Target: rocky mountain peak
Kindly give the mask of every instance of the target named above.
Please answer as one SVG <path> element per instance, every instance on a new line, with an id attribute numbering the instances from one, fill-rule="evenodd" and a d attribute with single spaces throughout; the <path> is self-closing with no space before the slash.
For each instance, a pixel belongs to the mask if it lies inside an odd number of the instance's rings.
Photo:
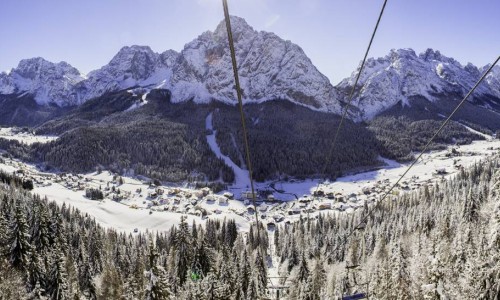
<path id="1" fill-rule="evenodd" d="M 235 45 L 236 59 L 238 63 L 241 86 L 245 102 L 259 102 L 274 99 L 284 99 L 314 108 L 339 112 L 341 107 L 338 101 L 337 93 L 326 77 L 318 71 L 300 47 L 271 33 L 262 31 L 258 32 L 248 25 L 244 19 L 232 16 L 231 23 Z M 232 104 L 236 103 L 236 97 L 225 22 L 221 21 L 214 32 L 208 31 L 186 45 L 179 57 L 178 63 L 174 68 L 170 85 L 173 101 L 181 102 L 192 99 L 196 102 L 208 102 L 214 99 Z"/>
<path id="2" fill-rule="evenodd" d="M 55 64 L 38 57 L 20 61 L 19 66 L 8 73 L 0 73 L 0 95 L 27 92 L 34 94 L 39 105 L 53 103 L 60 106 L 75 105 L 108 92 L 137 87 L 146 88 L 169 88 L 172 92 L 172 102 L 179 102 L 191 100 L 197 103 L 204 103 L 215 100 L 235 105 L 236 96 L 225 23 L 223 19 L 213 31 L 207 31 L 185 45 L 180 53 L 169 49 L 159 55 L 149 47 L 136 45 L 123 47 L 105 66 L 88 74 L 86 79 L 72 66 L 64 62 Z M 359 71 L 359 68 L 334 88 L 326 76 L 320 73 L 298 45 L 282 39 L 274 33 L 254 30 L 242 17 L 230 16 L 244 102 L 260 102 L 275 99 L 283 99 L 314 109 L 339 113 Z M 414 49 L 392 49 L 386 56 L 368 59 L 361 75 L 354 104 L 358 107 L 350 113 L 354 119 L 369 119 L 399 103 L 404 106 L 411 106 L 411 97 L 420 96 L 430 101 L 451 95 L 462 95 L 473 86 L 486 68 L 478 68 L 471 64 L 463 65 L 433 49 L 428 49 L 417 55 Z M 475 95 L 485 95 L 492 99 L 500 98 L 500 68 L 496 67 L 477 90 Z"/>
<path id="3" fill-rule="evenodd" d="M 159 54 L 152 51 L 150 47 L 146 46 L 139 46 L 135 45 L 133 46 L 128 46 L 121 48 L 119 52 L 112 58 L 109 64 L 89 74 L 89 77 L 104 75 L 101 73 L 107 73 L 112 76 L 119 77 L 128 76 L 122 79 L 132 78 L 133 80 L 148 78 L 154 70 L 155 65 L 158 63 L 159 58 Z"/>
<path id="4" fill-rule="evenodd" d="M 404 106 L 411 106 L 411 97 L 420 96 L 430 101 L 435 101 L 446 98 L 450 95 L 464 95 L 475 83 L 481 75 L 478 68 L 470 63 L 464 66 L 454 59 L 446 56 L 432 49 L 428 49 L 417 56 L 412 49 L 394 49 L 385 57 L 368 60 L 359 81 L 360 87 L 357 101 L 361 119 L 369 119 L 399 103 Z M 490 84 L 482 84 L 476 91 L 474 97 L 479 98 L 485 95 L 496 97 L 500 99 L 500 92 L 494 89 L 495 75 L 490 73 Z M 358 70 L 348 78 L 342 81 L 338 86 L 341 90 L 345 90 L 353 86 Z"/>
<path id="5" fill-rule="evenodd" d="M 16 68 L 11 71 L 22 77 L 26 79 L 35 79 L 38 77 L 46 75 L 59 76 L 69 75 L 80 76 L 80 72 L 75 68 L 65 62 L 53 63 L 46 60 L 40 57 L 34 57 L 36 58 L 25 59 L 21 60 Z"/>
<path id="6" fill-rule="evenodd" d="M 258 33 L 246 22 L 246 20 L 240 17 L 234 16 L 230 16 L 231 30 L 232 30 L 233 38 L 236 43 L 240 38 L 245 35 Z M 227 39 L 227 32 L 225 20 L 222 20 L 217 26 L 213 34 L 216 38 L 221 39 Z"/>
<path id="7" fill-rule="evenodd" d="M 46 60 L 40 57 L 21 60 L 16 68 L 12 69 L 9 74 L 3 73 L 0 79 L 0 93 L 4 94 L 19 93 L 28 93 L 33 94 L 37 103 L 42 105 L 52 103 L 62 106 L 72 105 L 77 103 L 77 98 L 73 93 L 74 86 L 81 82 L 84 78 L 77 69 L 65 62 L 54 63 Z"/>

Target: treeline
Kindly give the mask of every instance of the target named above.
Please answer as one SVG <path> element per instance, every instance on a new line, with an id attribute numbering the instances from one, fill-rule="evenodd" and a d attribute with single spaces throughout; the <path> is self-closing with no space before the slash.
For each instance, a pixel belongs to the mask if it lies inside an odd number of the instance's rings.
<path id="1" fill-rule="evenodd" d="M 32 152 L 38 160 L 63 171 L 74 172 L 84 172 L 93 171 L 96 167 L 101 166 L 119 173 L 132 172 L 152 178 L 174 182 L 189 180 L 194 175 L 196 180 L 209 181 L 216 181 L 221 177 L 230 182 L 234 177 L 232 171 L 219 159 L 212 153 L 203 134 L 191 131 L 186 125 L 162 120 L 145 120 L 140 121 L 106 126 L 95 126 L 78 128 L 64 134 L 57 140 L 51 143 L 35 145 Z"/>
<path id="2" fill-rule="evenodd" d="M 354 168 L 378 165 L 378 143 L 373 134 L 361 125 L 348 121 L 344 122 L 343 127 L 333 150 L 332 147 L 334 136 L 341 118 L 331 114 L 314 111 L 294 104 L 290 102 L 277 100 L 258 104 L 251 104 L 245 105 L 246 122 L 248 131 L 251 156 L 254 172 L 254 178 L 259 181 L 286 176 L 293 176 L 299 178 L 305 178 L 317 176 L 322 177 L 336 178 L 346 171 Z M 240 117 L 236 107 L 228 107 L 223 109 L 216 110 L 213 116 L 214 127 L 217 131 L 217 140 L 223 153 L 231 157 L 233 161 L 241 166 L 244 161 L 244 149 Z"/>
<path id="3" fill-rule="evenodd" d="M 88 199 L 95 200 L 100 200 L 104 199 L 104 195 L 102 191 L 102 190 L 94 188 L 89 188 L 85 190 L 85 195 Z M 113 187 L 114 189 L 114 186 Z"/>
<path id="4" fill-rule="evenodd" d="M 261 236 L 257 236 L 253 227 L 246 239 L 238 231 L 236 223 L 232 220 L 208 220 L 204 226 L 193 223 L 190 227 L 183 218 L 179 225 L 158 233 L 139 233 L 134 235 L 103 229 L 90 217 L 64 205 L 60 207 L 54 203 L 6 185 L 0 185 L 0 299 L 187 299 L 257 299 L 265 295 L 267 282 L 266 261 L 267 236 L 264 229 L 260 230 Z"/>
<path id="5" fill-rule="evenodd" d="M 0 170 L 0 183 L 3 183 L 7 185 L 12 185 L 27 190 L 32 190 L 34 187 L 33 181 L 29 179 L 24 179 L 15 175 L 12 175 Z"/>
<path id="6" fill-rule="evenodd" d="M 336 299 L 345 294 L 366 293 L 372 299 L 500 299 L 500 158 L 480 163 L 466 171 L 462 171 L 452 180 L 423 188 L 417 192 L 394 196 L 370 208 L 366 207 L 352 215 L 321 214 L 317 219 L 301 218 L 299 222 L 279 227 L 274 234 L 274 245 L 281 264 L 279 276 L 287 276 L 288 294 L 289 299 Z M 362 217 L 366 217 L 366 222 L 359 226 Z"/>
<path id="7" fill-rule="evenodd" d="M 98 98 L 90 100 L 66 116 L 46 123 L 36 129 L 36 133 L 49 134 L 63 134 L 57 141 L 43 145 L 36 145 L 24 151 L 32 162 L 43 162 L 50 167 L 69 172 L 87 172 L 102 167 L 121 174 L 138 174 L 163 181 L 178 182 L 182 181 L 203 182 L 231 182 L 235 179 L 232 170 L 213 154 L 206 141 L 204 126 L 204 119 L 210 110 L 206 106 L 189 103 L 177 105 L 170 103 L 170 92 L 166 90 L 153 90 L 148 95 L 148 104 L 130 111 L 126 110 L 139 100 L 140 96 L 133 96 L 125 91 L 108 94 Z"/>
<path id="8" fill-rule="evenodd" d="M 212 112 L 217 141 L 222 151 L 241 167 L 245 167 L 245 157 L 239 111 L 236 107 L 214 102 L 204 105 L 189 102 L 176 104 L 170 102 L 170 93 L 166 90 L 153 90 L 148 97 L 147 104 L 131 111 L 122 111 L 139 99 L 126 92 L 121 92 L 91 100 L 64 117 L 50 121 L 35 129 L 37 133 L 62 134 L 59 139 L 47 144 L 25 145 L 15 141 L 0 140 L 0 149 L 4 149 L 18 158 L 35 163 L 44 163 L 47 167 L 67 172 L 88 172 L 100 167 L 122 174 L 138 174 L 163 181 L 178 182 L 182 181 L 199 182 L 233 182 L 234 172 L 213 154 L 206 141 L 205 118 Z M 283 100 L 277 100 L 258 104 L 249 104 L 244 106 L 254 173 L 254 178 L 259 181 L 281 178 L 294 177 L 301 179 L 313 177 L 337 178 L 347 171 L 380 165 L 379 156 L 402 161 L 412 159 L 412 152 L 420 150 L 441 124 L 441 120 L 416 120 L 409 117 L 378 117 L 368 124 L 345 121 L 334 148 L 332 148 L 333 140 L 340 121 L 340 116 L 311 110 Z M 430 149 L 444 149 L 445 145 L 470 143 L 474 139 L 484 139 L 457 123 L 451 122 L 432 144 Z"/>
<path id="9" fill-rule="evenodd" d="M 36 128 L 37 134 L 42 134 L 59 135 L 72 129 L 80 127 L 85 127 L 95 125 L 102 120 L 114 114 L 124 112 L 135 103 L 140 103 L 140 96 L 136 95 L 136 96 L 126 91 L 119 91 L 117 92 L 110 92 L 96 98 L 87 101 L 81 105 L 72 109 L 63 116 L 59 118 L 55 118 L 42 124 Z"/>
<path id="10" fill-rule="evenodd" d="M 421 151 L 425 145 L 442 124 L 443 120 L 413 120 L 406 116 L 392 117 L 377 117 L 369 123 L 368 129 L 375 134 L 376 139 L 380 142 L 378 149 L 380 155 L 384 157 L 401 161 L 405 161 L 413 159 L 412 151 Z M 428 150 L 440 150 L 444 149 L 451 144 L 468 144 L 475 140 L 484 140 L 484 137 L 471 132 L 461 125 L 452 120 L 435 139 Z"/>

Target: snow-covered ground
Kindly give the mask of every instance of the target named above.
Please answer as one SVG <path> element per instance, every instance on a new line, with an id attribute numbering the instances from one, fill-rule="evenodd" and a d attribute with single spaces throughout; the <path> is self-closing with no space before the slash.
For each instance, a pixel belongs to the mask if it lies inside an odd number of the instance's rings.
<path id="1" fill-rule="evenodd" d="M 481 136 L 488 140 L 491 140 L 492 138 L 492 136 L 488 135 L 473 129 L 471 127 L 464 125 L 466 124 L 460 124 L 463 126 L 468 130 L 471 132 Z"/>
<path id="2" fill-rule="evenodd" d="M 120 231 L 133 232 L 136 228 L 140 231 L 158 231 L 169 230 L 172 226 L 180 223 L 180 219 L 183 214 L 165 211 L 153 211 L 144 207 L 131 208 L 133 203 L 142 204 L 141 200 L 137 198 L 130 199 L 121 203 L 108 199 L 101 201 L 93 201 L 85 197 L 83 191 L 72 191 L 60 184 L 55 183 L 49 186 L 36 187 L 33 192 L 54 201 L 60 205 L 64 203 L 92 216 L 102 225 L 107 228 L 113 228 Z M 221 218 L 226 217 L 236 219 L 244 231 L 248 229 L 248 221 L 233 213 L 227 212 L 222 214 L 210 216 L 210 218 Z M 204 224 L 206 221 L 197 216 L 187 214 L 187 222 L 192 225 L 193 220 L 198 224 Z M 130 186 L 126 184 L 119 187 L 122 190 L 127 190 Z M 221 208 L 227 210 L 229 206 Z M 215 203 L 214 206 L 219 206 Z"/>
<path id="3" fill-rule="evenodd" d="M 81 174 L 53 174 L 40 172 L 35 166 L 5 157 L 0 164 L 0 170 L 11 173 L 22 170 L 26 176 L 34 180 L 35 188 L 33 192 L 45 196 L 61 205 L 64 203 L 92 216 L 105 227 L 112 227 L 120 231 L 133 232 L 136 228 L 140 231 L 165 230 L 178 223 L 182 215 L 187 215 L 189 223 L 194 220 L 199 224 L 204 224 L 206 219 L 221 218 L 234 218 L 242 231 L 248 230 L 250 222 L 255 221 L 255 214 L 250 211 L 252 207 L 249 202 L 240 200 L 244 191 L 248 191 L 248 172 L 240 168 L 228 157 L 221 153 L 213 132 L 207 139 L 212 150 L 218 157 L 222 157 L 228 166 L 235 170 L 236 182 L 227 189 L 235 195 L 234 199 L 226 200 L 232 196 L 222 192 L 215 194 L 208 190 L 203 191 L 188 187 L 168 186 L 154 187 L 136 178 L 124 177 L 122 185 L 116 174 L 108 172 Z M 301 215 L 314 218 L 319 212 L 348 213 L 362 206 L 364 202 L 377 200 L 404 172 L 409 164 L 401 164 L 387 159 L 379 158 L 385 162 L 385 167 L 375 170 L 350 175 L 338 178 L 336 182 L 325 182 L 318 185 L 318 180 L 294 180 L 257 183 L 255 189 L 271 191 L 270 186 L 274 186 L 273 195 L 276 199 L 286 201 L 259 203 L 259 219 L 266 224 L 297 220 Z M 477 163 L 486 157 L 498 153 L 500 149 L 500 140 L 488 138 L 484 141 L 476 141 L 469 145 L 451 146 L 446 150 L 427 153 L 412 169 L 396 191 L 405 192 L 436 181 L 453 176 L 462 168 Z M 101 189 L 106 195 L 104 200 L 100 201 L 89 200 L 85 195 L 85 188 Z M 11 138 L 26 142 L 33 142 L 34 136 L 23 134 L 16 134 L 3 128 Z M 212 114 L 206 118 L 207 129 L 212 129 Z M 321 197 L 311 197 L 315 190 L 321 190 L 325 195 Z M 159 187 L 164 194 L 153 195 Z M 319 210 L 322 204 L 327 204 L 327 209 Z M 342 197 L 342 202 L 337 198 L 333 199 L 332 195 Z M 295 201 L 296 194 L 300 201 Z"/>
<path id="4" fill-rule="evenodd" d="M 27 133 L 25 132 L 21 133 L 17 133 L 15 129 L 11 128 L 0 128 L 0 138 L 8 139 L 11 140 L 15 140 L 28 144 L 32 144 L 37 142 L 40 143 L 46 143 L 54 140 L 58 138 L 54 136 L 47 136 L 35 135 L 31 133 Z"/>
<path id="5" fill-rule="evenodd" d="M 207 135 L 207 141 L 212 151 L 218 158 L 222 158 L 227 166 L 229 166 L 233 171 L 235 175 L 235 180 L 232 186 L 233 189 L 247 189 L 250 187 L 249 172 L 242 169 L 227 156 L 222 153 L 220 148 L 216 141 L 216 130 L 213 130 L 213 115 L 211 112 L 206 119 L 206 129 L 212 131 L 213 134 Z"/>
<path id="6" fill-rule="evenodd" d="M 500 140 L 494 140 L 490 139 L 485 141 L 475 141 L 469 145 L 451 146 L 446 150 L 432 152 L 424 154 L 421 159 L 410 171 L 402 181 L 413 181 L 415 185 L 420 184 L 442 178 L 440 177 L 448 178 L 458 172 L 460 166 L 467 167 L 478 162 L 486 157 L 498 152 L 500 148 Z M 386 166 L 377 170 L 359 173 L 338 178 L 335 182 L 327 182 L 319 184 L 319 188 L 326 193 L 330 192 L 341 193 L 345 195 L 356 193 L 361 200 L 366 197 L 360 194 L 363 188 L 371 188 L 379 182 L 386 186 L 395 183 L 408 167 L 410 163 L 401 164 L 397 162 L 386 159 L 381 159 L 385 162 Z M 307 180 L 295 182 L 279 182 L 275 183 L 276 188 L 299 196 L 312 194 L 318 187 L 318 180 Z M 453 147 L 461 154 L 458 156 L 447 156 Z M 445 169 L 446 174 L 436 176 L 437 170 Z M 413 176 L 419 178 L 411 180 Z M 257 185 L 262 188 L 262 183 Z M 289 195 L 287 198 L 291 200 Z"/>

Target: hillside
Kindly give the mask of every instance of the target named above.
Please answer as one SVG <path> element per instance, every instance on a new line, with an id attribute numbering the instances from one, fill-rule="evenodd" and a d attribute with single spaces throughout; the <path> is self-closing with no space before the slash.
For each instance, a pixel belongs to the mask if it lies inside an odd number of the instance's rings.
<path id="1" fill-rule="evenodd" d="M 499 234 L 500 188 L 499 157 L 495 156 L 462 172 L 455 178 L 371 205 L 367 205 L 353 214 L 320 214 L 317 219 L 303 215 L 295 222 L 269 230 L 262 227 L 259 236 L 254 225 L 243 235 L 232 220 L 208 220 L 204 228 L 181 220 L 180 225 L 155 234 L 139 233 L 128 235 L 112 230 L 104 230 L 89 217 L 64 205 L 60 208 L 49 200 L 40 199 L 14 186 L 0 185 L 0 242 L 2 256 L 0 260 L 0 297 L 8 299 L 34 297 L 38 299 L 79 296 L 83 299 L 141 299 L 153 293 L 158 300 L 173 297 L 180 299 L 208 299 L 212 297 L 242 299 L 276 296 L 267 278 L 278 275 L 287 278 L 279 284 L 286 287 L 281 294 L 282 299 L 334 299 L 345 294 L 364 292 L 374 299 L 497 299 L 500 295 Z M 363 230 L 352 230 L 370 210 Z M 17 181 L 3 174 L 1 180 Z M 359 268 L 345 269 L 356 264 Z"/>

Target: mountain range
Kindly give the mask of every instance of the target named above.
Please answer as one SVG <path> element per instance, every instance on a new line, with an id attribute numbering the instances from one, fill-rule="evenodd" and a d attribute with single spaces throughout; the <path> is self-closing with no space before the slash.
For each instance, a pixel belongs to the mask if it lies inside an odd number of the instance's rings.
<path id="1" fill-rule="evenodd" d="M 54 63 L 38 58 L 22 60 L 19 65 L 8 73 L 0 73 L 0 106 L 11 96 L 31 95 L 38 106 L 73 107 L 110 92 L 140 87 L 169 89 L 172 94 L 172 101 L 177 103 L 192 100 L 196 103 L 207 103 L 213 100 L 234 104 L 236 98 L 225 25 L 222 21 L 214 31 L 206 31 L 186 45 L 180 53 L 172 50 L 156 53 L 146 46 L 125 46 L 103 67 L 84 75 L 66 62 Z M 339 114 L 346 101 L 359 69 L 335 86 L 316 68 L 300 47 L 269 32 L 256 31 L 241 18 L 232 16 L 231 20 L 244 103 L 282 99 L 317 110 Z M 401 107 L 411 107 L 413 98 L 423 97 L 431 103 L 462 97 L 475 83 L 488 66 L 477 67 L 469 63 L 464 66 L 455 60 L 430 49 L 418 55 L 411 49 L 391 50 L 386 57 L 368 59 L 360 79 L 350 115 L 353 120 L 369 120 L 395 106 L 399 103 Z M 500 67 L 497 66 L 477 89 L 471 102 L 494 112 L 500 112 Z"/>
<path id="2" fill-rule="evenodd" d="M 175 182 L 196 181 L 219 183 L 233 181 L 235 172 L 209 148 L 206 135 L 213 132 L 221 151 L 244 170 L 240 119 L 236 107 L 234 82 L 224 23 L 220 23 L 214 31 L 204 32 L 178 52 L 172 50 L 156 53 L 146 46 L 123 47 L 105 66 L 86 75 L 64 62 L 52 63 L 40 58 L 22 60 L 18 67 L 0 75 L 0 126 L 29 126 L 38 134 L 58 135 L 58 140 L 45 144 L 24 145 L 0 138 L 0 149 L 49 170 L 69 172 L 84 172 L 105 168 L 124 174 L 140 174 L 148 177 Z M 241 18 L 231 17 L 233 34 L 245 109 L 255 179 L 261 181 L 287 177 L 304 178 L 323 176 L 333 179 L 346 172 L 381 166 L 380 157 L 403 161 L 410 160 L 415 151 L 419 151 L 477 80 L 488 66 L 476 67 L 471 64 L 463 65 L 431 48 L 418 55 L 411 49 L 392 50 L 386 57 L 368 59 L 349 107 L 349 113 L 333 153 L 331 146 L 359 68 L 335 87 L 313 64 L 300 47 L 271 33 L 256 31 Z M 476 132 L 500 135 L 500 68 L 496 67 L 455 115 L 452 121 L 436 138 L 429 149 L 444 149 L 450 144 L 465 144 L 484 137 Z M 212 116 L 212 128 L 207 127 L 208 116 Z"/>

